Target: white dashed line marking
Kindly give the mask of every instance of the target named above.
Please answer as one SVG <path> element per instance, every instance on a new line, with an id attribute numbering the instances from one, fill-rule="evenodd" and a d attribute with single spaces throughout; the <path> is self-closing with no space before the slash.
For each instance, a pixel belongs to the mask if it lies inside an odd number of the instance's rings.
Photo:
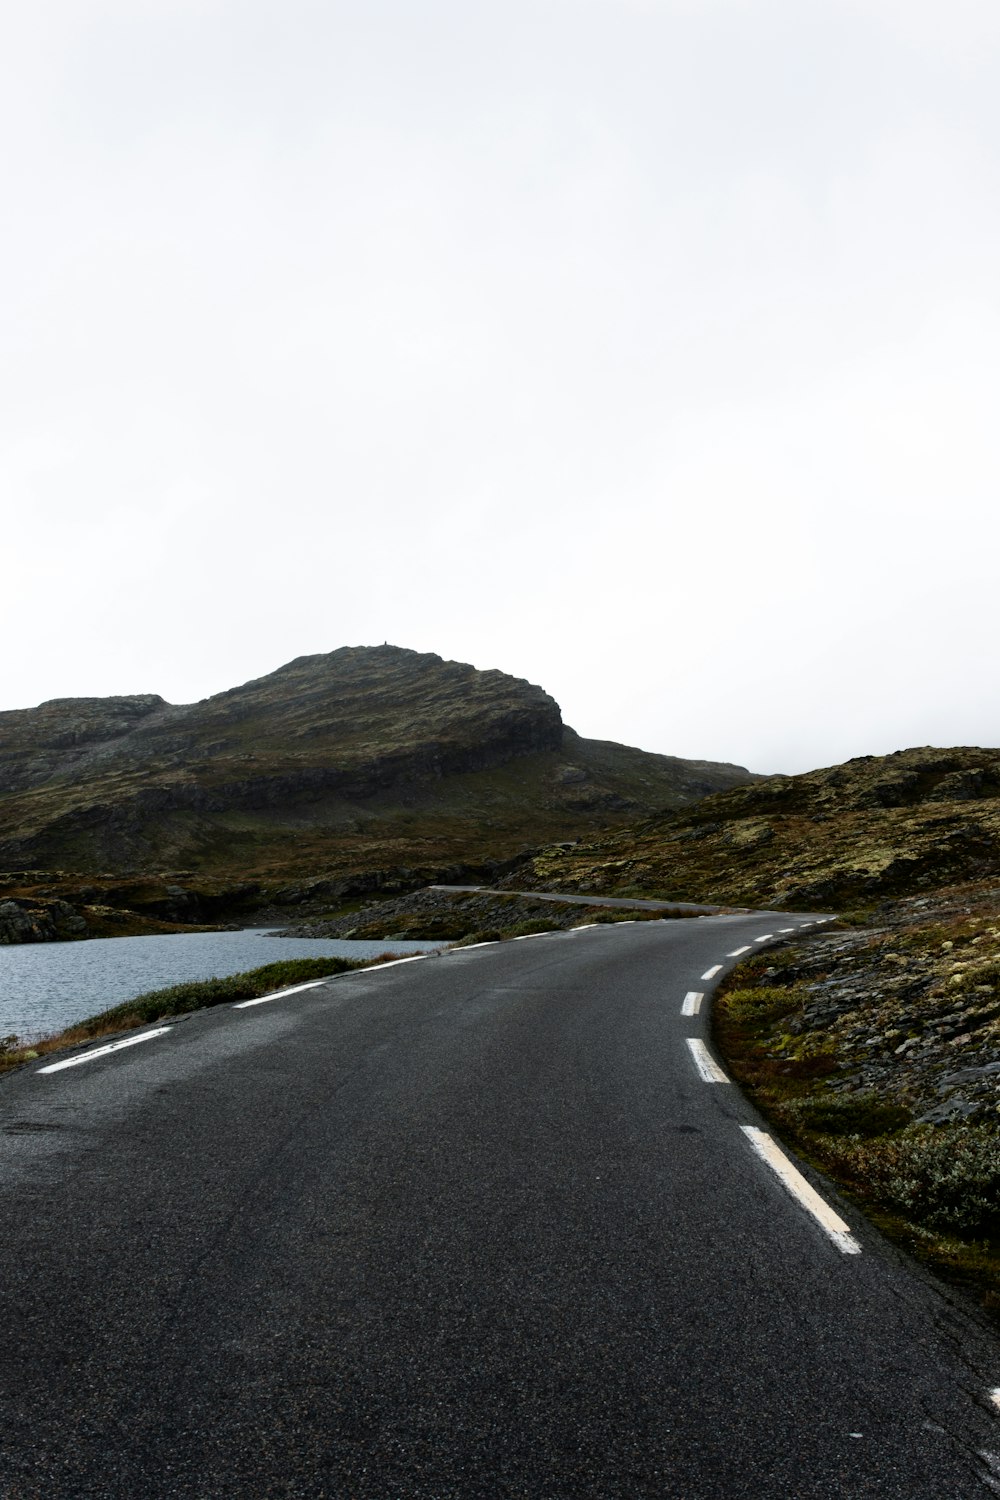
<path id="1" fill-rule="evenodd" d="M 708 981 L 714 978 L 722 969 L 722 964 L 716 965 L 704 973 L 701 977 L 703 981 Z"/>
<path id="2" fill-rule="evenodd" d="M 318 987 L 328 982 L 327 978 L 296 985 L 242 1002 L 235 1003 L 233 1007 L 237 1009 L 253 1007 Z M 425 952 L 358 969 L 345 971 L 345 975 L 333 975 L 328 978 L 339 978 L 349 974 L 357 974 L 375 972 L 402 964 L 409 963 L 433 956 Z"/>
<path id="3" fill-rule="evenodd" d="M 768 1165 L 786 1188 L 813 1217 L 825 1233 L 843 1254 L 861 1254 L 861 1248 L 850 1232 L 849 1226 L 837 1215 L 808 1182 L 780 1149 L 768 1133 L 751 1126 L 740 1126 L 754 1152 Z"/>
<path id="4" fill-rule="evenodd" d="M 779 934 L 787 934 L 797 930 L 793 927 L 778 929 Z"/>
<path id="5" fill-rule="evenodd" d="M 330 974 L 330 980 L 310 980 L 308 984 L 293 984 L 285 990 L 271 990 L 270 995 L 260 995 L 253 1001 L 238 1001 L 231 1010 L 238 1011 L 248 1011 L 252 1005 L 267 1005 L 267 1001 L 283 1001 L 286 995 L 297 995 L 303 990 L 315 990 L 318 984 L 328 984 L 332 980 L 342 980 L 349 974 L 378 974 L 379 969 L 394 969 L 398 963 L 416 963 L 421 959 L 433 959 L 433 953 L 412 953 L 405 959 L 391 959 L 386 963 L 369 963 L 365 969 L 347 969 L 341 974 Z M 486 944 L 478 944 L 477 947 L 486 947 Z"/>
<path id="6" fill-rule="evenodd" d="M 735 958 L 747 952 L 751 951 L 751 945 L 746 945 L 734 950 L 726 955 L 729 958 Z"/>
<path id="7" fill-rule="evenodd" d="M 682 1016 L 693 1016 L 698 1014 L 704 997 L 703 992 L 688 992 L 683 1002 L 681 1012 Z"/>
<path id="8" fill-rule="evenodd" d="M 39 1074 L 50 1074 L 109 1054 L 165 1034 L 171 1030 L 168 1025 L 94 1049 L 90 1051 L 36 1070 Z"/>
<path id="9" fill-rule="evenodd" d="M 769 941 L 773 939 L 774 935 L 772 932 L 753 939 L 755 943 L 761 943 Z"/>
<path id="10" fill-rule="evenodd" d="M 702 1080 L 708 1083 L 720 1083 L 727 1084 L 731 1082 L 712 1057 L 704 1043 L 698 1038 L 686 1038 L 687 1044 L 698 1072 Z"/>
<path id="11" fill-rule="evenodd" d="M 249 1008 L 314 988 L 326 982 L 325 980 L 317 980 L 284 989 L 245 1001 L 235 1003 L 232 1008 Z"/>

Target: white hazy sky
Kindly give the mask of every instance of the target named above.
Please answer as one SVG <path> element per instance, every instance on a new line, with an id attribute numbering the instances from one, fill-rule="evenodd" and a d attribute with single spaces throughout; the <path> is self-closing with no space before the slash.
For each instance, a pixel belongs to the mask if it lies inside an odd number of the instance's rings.
<path id="1" fill-rule="evenodd" d="M 34 0 L 0 17 L 0 506 L 2 709 L 62 696 L 154 691 L 185 703 L 262 674 L 298 655 L 387 640 L 540 682 L 582 734 L 786 772 L 917 744 L 1000 744 L 997 656 L 1000 468 L 1000 9 L 995 0 L 278 0 Z"/>

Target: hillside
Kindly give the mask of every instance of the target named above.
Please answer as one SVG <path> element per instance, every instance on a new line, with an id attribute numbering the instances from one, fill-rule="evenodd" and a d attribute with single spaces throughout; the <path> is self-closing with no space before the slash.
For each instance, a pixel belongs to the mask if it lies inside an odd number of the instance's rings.
<path id="1" fill-rule="evenodd" d="M 664 813 L 570 850 L 547 850 L 533 860 L 531 871 L 517 871 L 516 884 L 556 889 L 655 894 L 669 898 L 807 909 L 866 908 L 885 900 L 965 882 L 995 879 L 1000 873 L 1000 750 L 917 748 L 882 757 L 865 757 L 803 775 L 771 777 L 706 798 L 694 808 Z"/>
<path id="2" fill-rule="evenodd" d="M 299 658 L 273 673 L 193 705 L 175 706 L 152 694 L 125 698 L 56 700 L 31 709 L 0 713 L 0 871 L 7 871 L 6 895 L 18 891 L 95 902 L 185 921 L 215 918 L 233 904 L 235 886 L 254 886 L 246 899 L 293 899 L 294 888 L 324 886 L 324 895 L 403 885 L 457 866 L 485 867 L 548 841 L 588 836 L 667 806 L 680 807 L 751 776 L 741 767 L 683 760 L 580 737 L 563 724 L 559 707 L 541 688 L 510 676 L 387 645 Z"/>

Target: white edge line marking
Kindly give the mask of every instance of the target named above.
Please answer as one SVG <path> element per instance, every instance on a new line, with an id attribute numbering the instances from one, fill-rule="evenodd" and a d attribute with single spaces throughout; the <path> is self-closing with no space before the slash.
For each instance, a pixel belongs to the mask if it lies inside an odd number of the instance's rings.
<path id="1" fill-rule="evenodd" d="M 685 997 L 681 1011 L 682 1016 L 693 1016 L 699 1013 L 701 1004 L 705 995 L 701 992 L 688 992 Z"/>
<path id="2" fill-rule="evenodd" d="M 731 1081 L 714 1060 L 703 1042 L 696 1038 L 687 1038 L 686 1040 L 696 1067 L 702 1080 L 708 1083 L 722 1083 L 727 1084 Z"/>
<path id="3" fill-rule="evenodd" d="M 47 1074 L 62 1070 L 163 1035 L 170 1031 L 173 1027 L 165 1026 L 117 1041 L 36 1070 L 39 1074 Z"/>
<path id="4" fill-rule="evenodd" d="M 242 1002 L 234 1003 L 233 1008 L 248 1008 L 266 1003 L 273 1000 L 308 990 L 323 984 L 326 980 L 316 980 L 274 992 Z"/>
<path id="5" fill-rule="evenodd" d="M 720 964 L 714 966 L 704 973 L 701 977 L 703 981 L 708 981 L 714 978 L 721 970 L 723 966 Z"/>
<path id="6" fill-rule="evenodd" d="M 489 940 L 473 944 L 467 944 L 461 947 L 457 947 L 449 951 L 456 952 L 469 951 L 473 949 L 496 945 L 499 940 Z"/>
<path id="7" fill-rule="evenodd" d="M 573 931 L 577 931 L 590 930 L 602 924 L 591 923 L 574 926 L 570 930 Z"/>
<path id="8" fill-rule="evenodd" d="M 989 1393 L 991 1402 L 1000 1410 L 1000 1387 L 995 1387 Z"/>
<path id="9" fill-rule="evenodd" d="M 430 953 L 421 953 L 377 964 L 371 965 L 364 968 L 345 972 L 357 974 L 361 973 L 376 972 L 399 965 L 421 960 L 434 955 Z M 333 976 L 337 977 L 347 977 L 345 976 Z"/>
<path id="10" fill-rule="evenodd" d="M 735 958 L 747 952 L 751 951 L 751 945 L 746 945 L 731 952 L 726 955 L 729 958 Z"/>
<path id="11" fill-rule="evenodd" d="M 772 1170 L 786 1188 L 814 1218 L 825 1233 L 844 1254 L 861 1254 L 861 1248 L 845 1223 L 813 1188 L 786 1156 L 768 1133 L 754 1127 L 745 1125 L 740 1127 L 754 1151 Z"/>
<path id="12" fill-rule="evenodd" d="M 531 933 L 529 934 L 521 934 L 514 937 L 512 941 L 521 941 L 547 935 L 542 933 Z"/>

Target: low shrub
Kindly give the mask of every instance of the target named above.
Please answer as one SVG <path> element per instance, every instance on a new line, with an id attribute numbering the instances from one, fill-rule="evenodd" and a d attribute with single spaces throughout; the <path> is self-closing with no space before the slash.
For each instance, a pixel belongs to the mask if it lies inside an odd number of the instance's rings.
<path id="1" fill-rule="evenodd" d="M 255 998 L 286 986 L 336 975 L 366 964 L 335 957 L 282 960 L 252 970 L 226 977 L 187 982 L 139 995 L 72 1026 L 70 1036 L 81 1038 L 113 1029 L 145 1024 L 169 1016 L 178 1015 L 219 1004 Z"/>
<path id="2" fill-rule="evenodd" d="M 786 1109 L 795 1125 L 810 1132 L 841 1137 L 869 1137 L 889 1135 L 912 1123 L 912 1113 L 904 1107 L 880 1101 L 875 1095 L 836 1096 L 800 1099 L 787 1104 Z"/>
<path id="3" fill-rule="evenodd" d="M 798 1007 L 801 997 L 793 990 L 783 987 L 760 986 L 752 988 L 741 988 L 728 991 L 718 1001 L 719 1009 L 723 1016 L 740 1026 L 767 1023 L 789 1013 Z"/>
<path id="4" fill-rule="evenodd" d="M 995 1236 L 1000 1229 L 1000 1132 L 990 1126 L 956 1126 L 943 1131 L 927 1126 L 912 1126 L 892 1138 L 831 1148 L 830 1164 L 849 1178 L 863 1183 L 866 1194 L 888 1210 L 904 1215 L 911 1222 L 935 1230 L 970 1236 Z"/>

